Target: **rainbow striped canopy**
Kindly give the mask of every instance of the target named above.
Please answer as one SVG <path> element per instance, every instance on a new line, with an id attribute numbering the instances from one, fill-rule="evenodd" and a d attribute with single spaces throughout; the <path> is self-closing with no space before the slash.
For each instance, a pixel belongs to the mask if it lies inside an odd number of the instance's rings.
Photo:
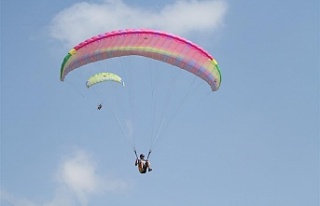
<path id="1" fill-rule="evenodd" d="M 62 63 L 61 67 L 60 80 L 63 82 L 67 74 L 73 70 L 89 63 L 111 58 L 123 56 L 134 55 L 142 56 L 168 63 L 182 69 L 186 70 L 199 77 L 208 83 L 213 91 L 217 91 L 220 86 L 221 80 L 221 75 L 219 67 L 216 60 L 207 52 L 194 43 L 180 37 L 160 31 L 141 29 L 128 29 L 109 32 L 95 36 L 82 42 L 69 51 Z"/>

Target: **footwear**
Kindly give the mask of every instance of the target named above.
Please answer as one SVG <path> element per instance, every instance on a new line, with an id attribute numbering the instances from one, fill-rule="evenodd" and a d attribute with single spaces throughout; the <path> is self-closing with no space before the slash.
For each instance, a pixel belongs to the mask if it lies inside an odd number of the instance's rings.
<path id="1" fill-rule="evenodd" d="M 153 170 L 150 168 L 147 170 L 150 172 Z"/>

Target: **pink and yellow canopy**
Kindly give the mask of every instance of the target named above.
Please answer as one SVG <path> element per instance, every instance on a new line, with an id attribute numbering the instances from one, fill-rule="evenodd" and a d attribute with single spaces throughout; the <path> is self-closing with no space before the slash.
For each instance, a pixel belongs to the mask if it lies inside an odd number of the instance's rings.
<path id="1" fill-rule="evenodd" d="M 199 77 L 208 83 L 213 91 L 217 91 L 220 86 L 221 80 L 221 75 L 219 67 L 216 60 L 207 52 L 195 44 L 185 39 L 174 35 L 159 31 L 140 29 L 128 29 L 109 32 L 95 36 L 79 44 L 69 51 L 62 63 L 60 77 L 61 81 L 65 80 L 66 75 L 73 70 L 89 63 L 111 58 L 123 56 L 134 55 L 142 56 L 168 63 L 190 72 Z"/>

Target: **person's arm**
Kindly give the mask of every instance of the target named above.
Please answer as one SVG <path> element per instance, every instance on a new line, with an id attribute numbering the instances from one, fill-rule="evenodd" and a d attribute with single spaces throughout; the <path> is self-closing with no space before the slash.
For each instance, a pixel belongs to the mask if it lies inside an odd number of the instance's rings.
<path id="1" fill-rule="evenodd" d="M 138 158 L 137 160 L 136 158 L 135 165 L 136 166 L 137 166 L 139 162 Z"/>

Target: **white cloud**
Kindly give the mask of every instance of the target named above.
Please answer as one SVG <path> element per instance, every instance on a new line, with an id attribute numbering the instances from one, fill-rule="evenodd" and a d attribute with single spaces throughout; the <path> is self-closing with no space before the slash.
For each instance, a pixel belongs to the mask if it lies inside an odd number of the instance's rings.
<path id="1" fill-rule="evenodd" d="M 84 206 L 88 205 L 90 198 L 102 195 L 106 195 L 112 192 L 121 192 L 129 189 L 130 185 L 128 182 L 108 175 L 102 175 L 97 172 L 97 166 L 93 158 L 86 152 L 82 150 L 77 150 L 70 155 L 63 157 L 58 167 L 59 168 L 56 175 L 57 185 L 52 199 L 44 203 L 40 203 L 27 199 L 17 197 L 3 189 L 1 189 L 1 202 L 16 206 L 66 206 L 80 205 Z"/>
<path id="2" fill-rule="evenodd" d="M 96 193 L 99 188 L 100 176 L 96 172 L 95 168 L 94 163 L 85 152 L 81 151 L 77 151 L 72 157 L 69 157 L 63 161 L 60 167 L 58 174 L 58 178 L 61 184 L 66 186 L 79 200 L 84 206 L 87 201 L 88 196 Z"/>
<path id="3" fill-rule="evenodd" d="M 114 30 L 129 28 L 149 28 L 162 30 L 181 35 L 186 35 L 191 32 L 215 31 L 223 25 L 223 21 L 227 10 L 227 5 L 225 1 L 221 0 L 207 0 L 203 1 L 197 0 L 183 0 L 177 1 L 158 10 L 140 7 L 131 7 L 120 0 L 106 0 L 99 3 L 93 3 L 85 2 L 77 3 L 57 14 L 53 19 L 50 26 L 50 34 L 53 38 L 64 42 L 69 47 L 73 46 L 78 43 L 94 35 Z"/>
<path id="4" fill-rule="evenodd" d="M 90 196 L 95 195 L 103 194 L 109 191 L 113 191 L 127 189 L 128 185 L 125 181 L 108 177 L 97 172 L 96 164 L 90 156 L 84 151 L 78 150 L 72 156 L 68 157 L 61 163 L 59 171 L 57 176 L 61 187 L 65 187 L 64 190 L 67 190 L 71 193 L 76 196 L 77 200 L 83 205 L 87 205 L 88 200 Z"/>

